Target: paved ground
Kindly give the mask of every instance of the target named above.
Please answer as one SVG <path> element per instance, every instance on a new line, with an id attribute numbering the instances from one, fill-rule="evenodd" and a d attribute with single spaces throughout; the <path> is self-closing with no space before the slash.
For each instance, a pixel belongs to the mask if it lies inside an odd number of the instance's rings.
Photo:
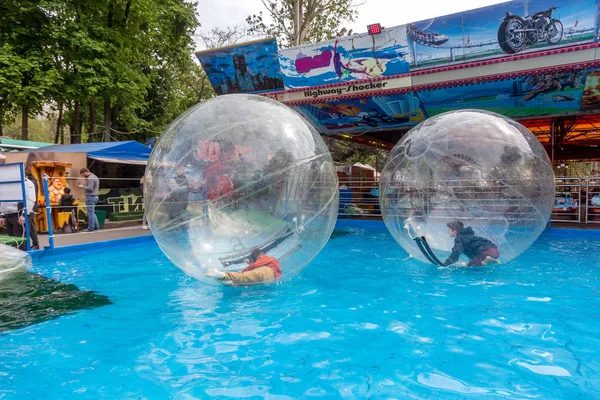
<path id="1" fill-rule="evenodd" d="M 69 234 L 55 234 L 54 239 L 55 247 L 59 247 L 80 244 L 127 238 L 139 236 L 150 235 L 152 231 L 142 229 L 141 225 L 134 226 L 130 226 L 113 228 L 108 228 L 93 232 L 81 232 Z M 39 238 L 40 242 L 40 248 L 49 245 L 47 234 L 40 234 Z"/>

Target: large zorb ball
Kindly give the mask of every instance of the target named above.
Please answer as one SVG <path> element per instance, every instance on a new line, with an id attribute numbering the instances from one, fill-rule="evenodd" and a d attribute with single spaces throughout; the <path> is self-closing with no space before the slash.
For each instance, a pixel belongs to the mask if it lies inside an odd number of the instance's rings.
<path id="1" fill-rule="evenodd" d="M 216 283 L 215 279 L 206 277 L 206 271 L 215 268 L 221 271 L 240 271 L 247 267 L 250 253 L 257 248 L 280 261 L 284 280 L 300 272 L 318 253 L 329 239 L 336 221 L 338 205 L 338 181 L 333 161 L 326 145 L 316 130 L 296 112 L 276 101 L 265 97 L 249 95 L 225 95 L 194 106 L 179 117 L 166 130 L 151 154 L 146 171 L 144 193 L 147 218 L 158 245 L 173 263 L 190 275 L 208 283 Z"/>
<path id="2" fill-rule="evenodd" d="M 396 241 L 411 255 L 424 262 L 435 263 L 436 257 L 443 263 L 450 254 L 455 239 L 449 236 L 446 223 L 457 219 L 472 228 L 477 236 L 485 238 L 495 243 L 499 250 L 501 264 L 510 261 L 526 250 L 538 237 L 548 223 L 554 199 L 554 176 L 552 167 L 545 150 L 533 134 L 520 124 L 497 114 L 478 110 L 463 110 L 441 114 L 425 121 L 408 132 L 396 145 L 388 156 L 380 181 L 380 200 L 384 221 Z"/>

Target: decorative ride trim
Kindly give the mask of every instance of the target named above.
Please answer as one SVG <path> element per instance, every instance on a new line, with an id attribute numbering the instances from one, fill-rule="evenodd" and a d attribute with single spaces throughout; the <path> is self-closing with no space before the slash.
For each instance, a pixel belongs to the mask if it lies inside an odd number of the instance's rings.
<path id="1" fill-rule="evenodd" d="M 342 100 L 381 96 L 411 92 L 470 85 L 535 75 L 559 72 L 577 67 L 586 68 L 600 66 L 600 60 L 596 60 L 570 64 L 566 64 L 545 68 L 524 70 L 516 72 L 498 74 L 427 84 L 387 90 L 342 96 L 334 96 L 323 98 L 310 98 L 294 101 L 289 101 L 285 103 L 292 106 L 319 102 L 330 102 L 338 100 Z M 407 77 L 420 76 L 498 64 L 509 62 L 586 50 L 600 47 L 600 43 L 563 48 L 492 59 L 476 62 L 413 71 L 409 73 L 353 81 L 349 81 L 311 87 L 312 90 L 324 89 L 354 84 L 361 84 Z M 284 94 L 305 91 L 308 87 L 280 91 L 260 94 L 277 99 Z"/>
<path id="2" fill-rule="evenodd" d="M 579 63 L 567 64 L 556 66 L 543 68 L 523 70 L 516 72 L 497 74 L 449 81 L 439 82 L 429 84 L 417 85 L 412 87 L 413 91 L 418 91 L 433 90 L 443 88 L 472 85 L 477 84 L 531 76 L 551 73 L 555 73 L 576 68 L 583 68 L 596 67 L 600 66 L 600 60 L 593 61 L 588 61 Z"/>

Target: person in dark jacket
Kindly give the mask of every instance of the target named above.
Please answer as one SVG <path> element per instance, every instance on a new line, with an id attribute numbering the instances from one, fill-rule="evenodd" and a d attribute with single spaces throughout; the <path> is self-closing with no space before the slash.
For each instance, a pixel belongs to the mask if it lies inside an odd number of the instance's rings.
<path id="1" fill-rule="evenodd" d="M 180 229 L 187 229 L 187 223 L 188 215 L 187 217 L 188 198 L 190 190 L 190 186 L 186 176 L 186 168 L 183 164 L 177 167 L 175 176 L 172 178 L 171 183 L 170 192 L 167 198 L 167 213 L 170 221 L 175 224 L 179 225 Z"/>
<path id="2" fill-rule="evenodd" d="M 496 245 L 490 241 L 481 237 L 475 236 L 474 232 L 471 227 L 465 227 L 461 221 L 452 221 L 447 224 L 449 235 L 455 238 L 452 253 L 444 263 L 445 266 L 453 264 L 459 259 L 460 254 L 465 254 L 470 260 L 467 266 L 477 266 L 486 265 L 494 263 L 499 263 L 499 251 Z"/>
<path id="3" fill-rule="evenodd" d="M 76 216 L 76 208 L 74 204 L 76 200 L 72 194 L 71 195 L 71 191 L 68 187 L 64 189 L 64 193 L 59 201 L 59 205 L 62 212 L 70 212 L 72 215 L 71 224 L 71 228 L 73 232 L 77 231 L 76 227 L 77 223 Z"/>

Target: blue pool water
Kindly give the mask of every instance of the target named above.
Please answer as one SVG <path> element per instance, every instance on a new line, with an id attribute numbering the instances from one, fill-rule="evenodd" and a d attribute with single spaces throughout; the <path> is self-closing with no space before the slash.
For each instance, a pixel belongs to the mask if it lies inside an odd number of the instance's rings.
<path id="1" fill-rule="evenodd" d="M 529 251 L 509 265 L 480 269 L 441 270 L 407 258 L 382 224 L 351 225 L 336 228 L 347 235 L 334 237 L 310 266 L 291 282 L 269 287 L 231 288 L 205 286 L 175 269 L 152 242 L 75 254 L 46 257 L 36 260 L 35 272 L 109 296 L 113 304 L 68 315 L 22 329 L 6 332 L 0 336 L 0 398 L 180 399 L 229 398 L 259 399 L 342 398 L 530 398 L 549 399 L 600 398 L 600 233 L 557 229 L 544 234 Z"/>

